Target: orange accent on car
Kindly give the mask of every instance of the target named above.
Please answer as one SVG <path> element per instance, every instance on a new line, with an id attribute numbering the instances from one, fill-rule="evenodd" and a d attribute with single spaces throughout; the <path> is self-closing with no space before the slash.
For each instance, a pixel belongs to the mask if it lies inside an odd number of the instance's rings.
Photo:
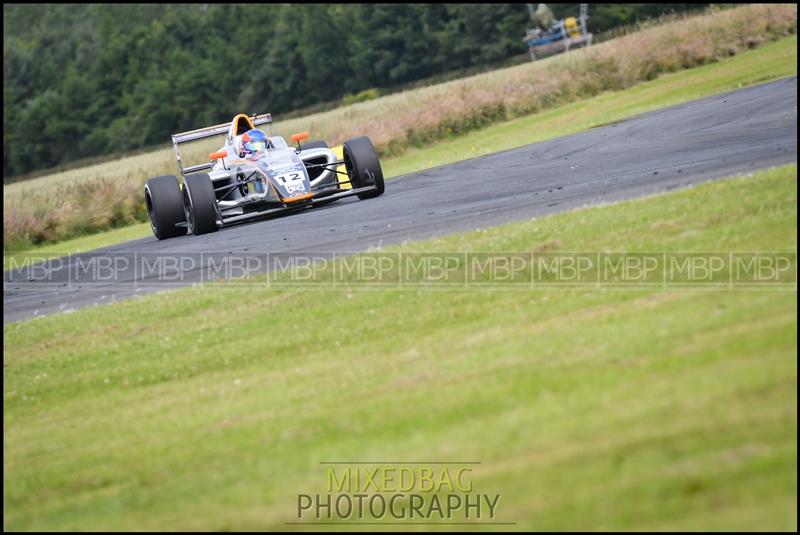
<path id="1" fill-rule="evenodd" d="M 290 137 L 293 141 L 298 142 L 305 140 L 309 138 L 309 133 L 307 132 L 302 132 L 300 133 L 294 134 Z"/>
<path id="2" fill-rule="evenodd" d="M 253 121 L 246 114 L 240 113 L 235 116 L 232 122 L 234 123 L 234 131 L 233 135 L 237 136 L 243 134 L 247 131 L 255 128 Z"/>
<path id="3" fill-rule="evenodd" d="M 306 194 L 305 194 L 293 197 L 284 198 L 282 199 L 284 203 L 292 203 L 296 202 L 310 199 L 313 197 L 313 193 L 308 193 Z"/>

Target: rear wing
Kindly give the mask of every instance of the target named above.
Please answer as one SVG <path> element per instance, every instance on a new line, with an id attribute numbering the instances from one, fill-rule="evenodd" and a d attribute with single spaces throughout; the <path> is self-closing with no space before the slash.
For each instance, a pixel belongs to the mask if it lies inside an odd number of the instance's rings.
<path id="1" fill-rule="evenodd" d="M 211 137 L 227 133 L 231 127 L 231 123 L 224 123 L 217 125 L 176 134 L 171 136 L 176 156 L 179 171 L 182 176 L 199 171 L 209 169 L 213 166 L 213 162 L 208 162 L 190 166 L 184 168 L 180 151 L 179 144 Z M 250 118 L 255 126 L 272 123 L 271 113 L 260 115 L 255 115 Z"/>

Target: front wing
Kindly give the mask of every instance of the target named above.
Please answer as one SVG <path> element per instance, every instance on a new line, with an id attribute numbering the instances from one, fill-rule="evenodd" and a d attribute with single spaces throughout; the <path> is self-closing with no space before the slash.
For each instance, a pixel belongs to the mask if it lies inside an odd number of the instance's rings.
<path id="1" fill-rule="evenodd" d="M 296 202 L 275 208 L 270 208 L 259 211 L 227 217 L 217 223 L 221 226 L 225 226 L 231 224 L 292 211 L 296 211 L 313 206 L 351 196 L 376 190 L 376 186 L 367 186 L 360 188 L 353 188 L 320 197 L 313 197 L 307 200 Z"/>

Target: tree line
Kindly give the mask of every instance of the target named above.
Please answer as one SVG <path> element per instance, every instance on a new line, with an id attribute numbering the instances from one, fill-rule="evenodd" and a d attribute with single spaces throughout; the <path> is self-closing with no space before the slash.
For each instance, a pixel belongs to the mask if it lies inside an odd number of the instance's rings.
<path id="1" fill-rule="evenodd" d="M 499 62 L 527 52 L 520 38 L 531 24 L 526 4 L 327 4 L 323 5 L 159 4 L 122 5 L 4 4 L 4 178 L 87 157 L 126 151 L 166 142 L 171 133 L 226 121 L 239 111 L 281 114 L 369 89 L 397 86 L 450 71 Z M 696 8 L 698 4 L 590 4 L 590 29 L 597 33 L 663 13 Z M 549 4 L 557 17 L 578 13 L 578 4 Z"/>

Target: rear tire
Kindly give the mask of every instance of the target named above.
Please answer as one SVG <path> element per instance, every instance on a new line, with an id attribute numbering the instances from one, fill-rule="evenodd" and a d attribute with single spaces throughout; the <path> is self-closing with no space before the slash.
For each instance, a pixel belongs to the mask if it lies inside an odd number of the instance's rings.
<path id="1" fill-rule="evenodd" d="M 314 140 L 301 145 L 301 152 L 308 149 L 323 148 L 329 148 L 327 142 L 323 140 Z"/>
<path id="2" fill-rule="evenodd" d="M 183 205 L 185 213 L 185 218 L 188 223 L 189 231 L 195 235 L 199 235 L 217 231 L 217 208 L 215 192 L 209 175 L 205 173 L 200 173 L 186 176 L 183 191 Z"/>
<path id="3" fill-rule="evenodd" d="M 173 175 L 167 175 L 149 179 L 144 185 L 145 200 L 153 234 L 159 240 L 185 235 L 188 230 L 184 227 L 179 227 L 175 225 L 186 221 L 181 191 L 178 184 L 177 177 Z"/>
<path id="4" fill-rule="evenodd" d="M 378 156 L 370 139 L 365 136 L 345 141 L 343 148 L 345 166 L 353 188 L 359 188 L 374 185 L 377 190 L 356 194 L 361 200 L 378 196 L 384 193 L 384 180 Z"/>

